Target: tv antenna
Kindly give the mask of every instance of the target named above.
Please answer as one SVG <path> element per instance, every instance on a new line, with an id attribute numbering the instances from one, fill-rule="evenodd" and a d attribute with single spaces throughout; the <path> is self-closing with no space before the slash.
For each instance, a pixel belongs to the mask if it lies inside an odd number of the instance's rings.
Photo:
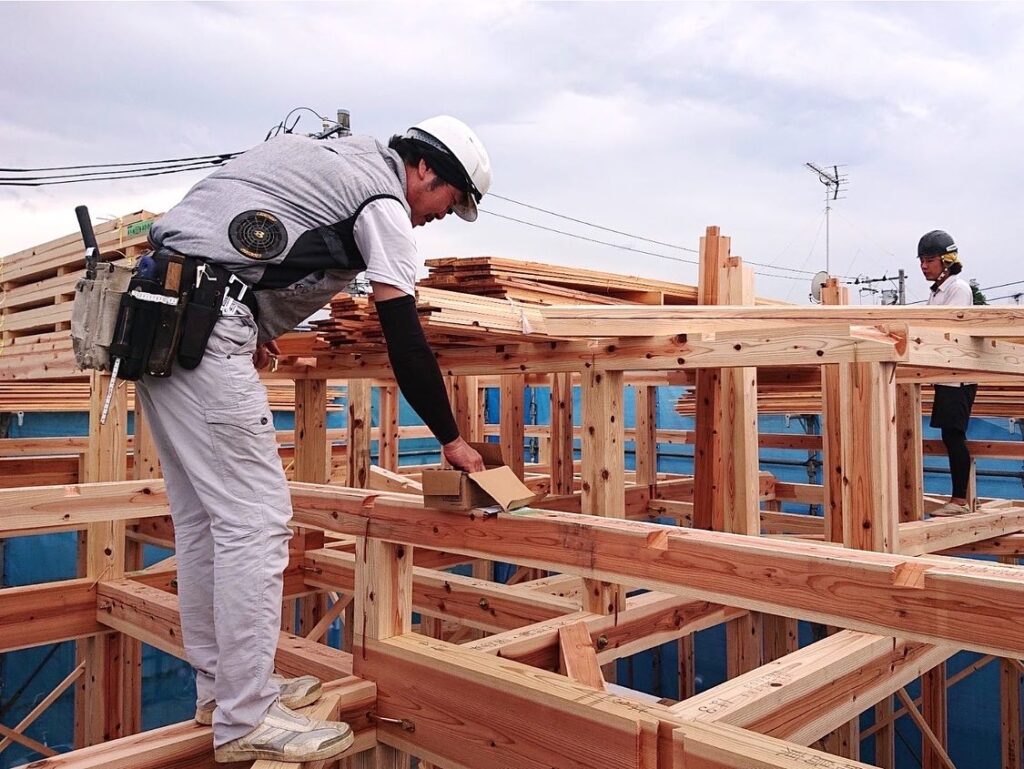
<path id="1" fill-rule="evenodd" d="M 848 185 L 848 175 L 839 173 L 839 165 L 830 166 L 831 170 L 826 170 L 816 164 L 808 162 L 804 165 L 818 175 L 819 180 L 825 187 L 826 248 L 826 272 L 830 272 L 830 222 L 831 202 L 839 199 L 843 185 Z"/>

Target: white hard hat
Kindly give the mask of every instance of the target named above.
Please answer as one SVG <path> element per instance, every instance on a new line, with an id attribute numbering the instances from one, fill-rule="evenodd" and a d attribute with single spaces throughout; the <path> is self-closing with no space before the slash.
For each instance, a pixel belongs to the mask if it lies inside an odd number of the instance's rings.
<path id="1" fill-rule="evenodd" d="M 409 129 L 405 137 L 424 143 L 442 151 L 456 160 L 464 176 L 462 183 L 457 185 L 466 192 L 466 204 L 455 208 L 456 213 L 466 221 L 475 221 L 477 217 L 477 204 L 488 191 L 492 180 L 491 166 L 487 151 L 474 131 L 461 121 L 451 116 L 441 115 L 424 120 Z M 444 177 L 440 169 L 434 170 Z"/>

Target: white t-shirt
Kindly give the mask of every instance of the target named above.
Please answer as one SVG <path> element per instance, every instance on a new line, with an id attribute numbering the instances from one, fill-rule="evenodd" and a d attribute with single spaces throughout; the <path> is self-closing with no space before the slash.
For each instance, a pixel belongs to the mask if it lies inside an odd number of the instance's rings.
<path id="1" fill-rule="evenodd" d="M 409 295 L 415 295 L 416 276 L 420 262 L 410 217 L 400 202 L 392 198 L 382 198 L 369 203 L 359 215 L 353 229 L 354 237 L 367 266 L 365 275 L 368 280 L 393 286 Z"/>
<path id="2" fill-rule="evenodd" d="M 956 276 L 951 276 L 944 281 L 935 292 L 930 290 L 927 305 L 963 306 L 973 306 L 973 292 L 967 281 Z"/>
<path id="3" fill-rule="evenodd" d="M 968 282 L 956 276 L 950 276 L 939 286 L 937 291 L 930 291 L 927 303 L 929 305 L 962 306 L 973 306 L 973 292 Z M 956 387 L 961 386 L 961 382 L 936 382 L 937 385 Z"/>

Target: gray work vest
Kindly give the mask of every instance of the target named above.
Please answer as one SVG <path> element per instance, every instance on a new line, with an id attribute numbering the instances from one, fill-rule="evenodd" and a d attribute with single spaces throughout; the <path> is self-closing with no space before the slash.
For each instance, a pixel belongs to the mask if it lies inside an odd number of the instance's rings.
<path id="1" fill-rule="evenodd" d="M 352 236 L 354 222 L 366 204 L 380 198 L 395 198 L 412 214 L 405 197 L 406 171 L 400 156 L 371 137 L 350 137 L 320 141 L 296 135 L 281 135 L 250 150 L 197 183 L 182 200 L 155 223 L 149 235 L 153 245 L 223 265 L 255 289 L 259 310 L 259 339 L 262 343 L 290 330 L 328 302 L 367 266 Z"/>

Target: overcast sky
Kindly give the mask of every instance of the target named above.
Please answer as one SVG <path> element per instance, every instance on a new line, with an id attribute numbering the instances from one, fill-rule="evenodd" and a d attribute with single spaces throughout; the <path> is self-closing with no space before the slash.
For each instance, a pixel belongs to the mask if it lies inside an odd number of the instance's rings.
<path id="1" fill-rule="evenodd" d="M 758 293 L 804 303 L 812 272 L 825 268 L 824 188 L 803 163 L 844 164 L 851 184 L 831 216 L 831 272 L 836 275 L 877 277 L 907 268 L 909 299 L 924 299 L 926 287 L 915 261 L 917 237 L 934 227 L 948 230 L 959 243 L 966 277 L 977 277 L 983 287 L 1024 279 L 1018 248 L 1024 126 L 1024 9 L 1012 3 L 751 4 L 601 3 L 0 3 L 0 166 L 17 168 L 151 160 L 238 150 L 254 145 L 294 107 L 306 106 L 326 115 L 349 108 L 354 131 L 384 137 L 434 113 L 456 114 L 476 129 L 490 151 L 497 194 L 568 216 L 694 250 L 706 225 L 716 224 L 731 238 L 735 256 L 808 272 L 757 278 Z M 672 258 L 668 259 L 579 240 L 485 214 L 473 225 L 451 218 L 416 231 L 424 257 L 494 255 L 696 283 L 695 253 L 611 234 L 490 197 L 482 205 L 487 211 Z M 0 255 L 75 231 L 74 204 L 87 203 L 96 219 L 144 209 L 160 213 L 175 203 L 201 175 L 193 173 L 144 179 L 35 188 L 0 187 Z M 318 131 L 320 121 L 306 112 L 296 131 Z M 1024 289 L 1023 284 L 989 292 L 993 298 Z"/>

